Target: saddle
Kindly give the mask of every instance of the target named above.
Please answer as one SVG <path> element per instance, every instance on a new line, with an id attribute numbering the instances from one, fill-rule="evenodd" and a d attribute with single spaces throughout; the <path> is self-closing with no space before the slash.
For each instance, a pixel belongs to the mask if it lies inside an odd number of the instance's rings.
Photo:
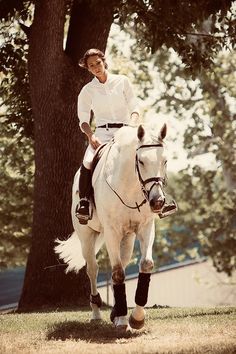
<path id="1" fill-rule="evenodd" d="M 104 152 L 104 149 L 107 144 L 108 143 L 103 143 L 105 144 L 100 145 L 98 149 L 97 149 L 92 162 L 91 171 L 92 176 L 94 172 L 96 167 Z"/>
<path id="2" fill-rule="evenodd" d="M 93 175 L 98 163 L 100 160 L 104 152 L 105 146 L 106 148 L 107 143 L 104 143 L 97 149 L 92 162 L 91 169 L 91 181 L 93 176 Z M 96 208 L 95 200 L 94 195 L 94 190 L 92 186 L 91 184 L 91 186 L 90 199 L 95 208 Z M 92 214 L 92 212 L 90 213 Z M 91 216 L 92 219 L 92 215 Z"/>

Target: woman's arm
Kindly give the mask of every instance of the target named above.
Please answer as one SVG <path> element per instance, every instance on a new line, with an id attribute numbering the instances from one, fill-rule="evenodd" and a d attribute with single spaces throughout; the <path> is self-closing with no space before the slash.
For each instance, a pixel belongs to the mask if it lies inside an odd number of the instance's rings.
<path id="1" fill-rule="evenodd" d="M 85 85 L 84 87 L 81 91 L 78 97 L 78 114 L 80 121 L 80 127 L 83 133 L 85 133 L 89 141 L 89 144 L 95 149 L 97 149 L 101 144 L 100 140 L 95 136 L 89 124 L 90 118 L 92 101 L 91 99 L 91 95 L 88 91 Z"/>
<path id="2" fill-rule="evenodd" d="M 86 122 L 83 122 L 81 125 L 82 130 L 86 135 L 89 141 L 89 144 L 95 149 L 97 149 L 101 144 L 100 140 L 97 138 L 91 129 L 90 125 Z"/>
<path id="3" fill-rule="evenodd" d="M 125 98 L 127 102 L 129 108 L 130 114 L 130 125 L 138 125 L 140 120 L 139 111 L 136 95 L 135 97 L 132 86 L 130 80 L 129 81 L 128 77 L 124 77 L 124 92 Z"/>

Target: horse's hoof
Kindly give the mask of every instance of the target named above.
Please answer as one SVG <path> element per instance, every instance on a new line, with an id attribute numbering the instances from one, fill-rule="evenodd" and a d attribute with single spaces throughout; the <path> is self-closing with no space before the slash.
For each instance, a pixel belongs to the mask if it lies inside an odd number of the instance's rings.
<path id="1" fill-rule="evenodd" d="M 113 323 L 116 329 L 117 334 L 121 334 L 126 332 L 128 327 L 128 322 L 126 316 L 121 316 L 119 317 L 115 317 L 113 321 Z"/>
<path id="2" fill-rule="evenodd" d="M 139 330 L 139 329 L 143 328 L 145 321 L 145 319 L 139 321 L 135 319 L 132 315 L 132 313 L 129 318 L 129 324 L 131 328 Z"/>

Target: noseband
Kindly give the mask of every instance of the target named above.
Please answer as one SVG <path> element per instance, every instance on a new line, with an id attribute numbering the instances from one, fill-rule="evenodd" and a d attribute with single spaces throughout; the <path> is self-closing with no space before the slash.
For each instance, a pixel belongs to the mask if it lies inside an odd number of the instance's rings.
<path id="1" fill-rule="evenodd" d="M 149 200 L 149 196 L 151 191 L 154 186 L 159 185 L 162 187 L 165 183 L 165 178 L 161 177 L 152 177 L 145 180 L 144 181 L 142 177 L 140 171 L 138 158 L 137 151 L 143 148 L 158 147 L 163 147 L 163 144 L 159 143 L 158 144 L 142 145 L 138 148 L 136 150 L 136 156 L 135 167 L 138 174 L 139 182 L 140 182 L 142 191 L 147 201 Z M 145 185 L 151 182 L 153 182 L 153 183 L 148 191 L 146 188 Z"/>

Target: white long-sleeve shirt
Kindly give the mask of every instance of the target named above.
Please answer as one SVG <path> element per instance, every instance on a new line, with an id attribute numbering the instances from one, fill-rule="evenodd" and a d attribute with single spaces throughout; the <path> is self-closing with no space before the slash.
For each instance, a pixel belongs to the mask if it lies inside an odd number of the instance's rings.
<path id="1" fill-rule="evenodd" d="M 136 98 L 129 80 L 125 75 L 117 75 L 108 73 L 107 79 L 105 83 L 101 83 L 96 77 L 83 87 L 78 97 L 78 115 L 80 122 L 80 128 L 83 122 L 87 122 L 89 125 L 91 109 L 94 113 L 95 119 L 97 127 L 109 123 L 129 123 L 131 113 L 135 112 L 139 112 Z"/>

